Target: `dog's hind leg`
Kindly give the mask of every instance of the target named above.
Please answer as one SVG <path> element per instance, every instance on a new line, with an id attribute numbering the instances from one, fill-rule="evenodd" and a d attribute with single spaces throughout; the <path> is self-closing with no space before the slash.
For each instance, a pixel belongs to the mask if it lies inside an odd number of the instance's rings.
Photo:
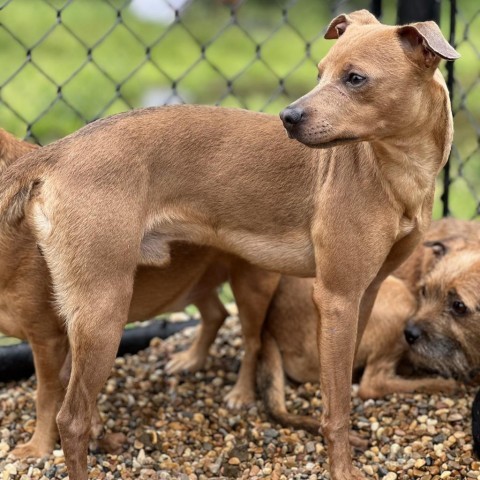
<path id="1" fill-rule="evenodd" d="M 104 434 L 104 426 L 98 407 L 93 410 L 90 435 L 91 439 L 90 448 L 94 453 L 98 451 L 103 453 L 118 454 L 123 451 L 123 447 L 126 441 L 126 437 L 121 433 L 114 433 Z M 65 390 L 68 386 L 71 374 L 72 359 L 70 349 L 60 372 L 60 378 Z"/>
<path id="2" fill-rule="evenodd" d="M 79 304 L 69 323 L 69 336 L 72 354 L 72 369 L 64 402 L 57 417 L 57 422 L 68 469 L 70 480 L 87 480 L 87 452 L 92 422 L 92 416 L 96 407 L 96 399 L 111 371 L 118 348 L 124 326 L 127 320 L 133 281 L 133 270 L 128 278 L 117 278 L 108 285 L 95 285 L 83 304 Z"/>
<path id="3" fill-rule="evenodd" d="M 57 417 L 57 422 L 70 480 L 87 480 L 87 452 L 93 415 L 98 395 L 110 373 L 117 353 L 124 326 L 127 322 L 133 288 L 135 270 L 139 259 L 141 237 L 138 233 L 141 229 L 132 210 L 130 219 L 121 215 L 121 209 L 115 209 L 117 215 L 101 215 L 91 207 L 91 216 L 84 216 L 81 211 L 77 214 L 71 209 L 63 208 L 56 211 L 54 227 L 58 233 L 41 239 L 44 256 L 51 273 L 58 309 L 65 319 L 72 358 L 71 372 L 64 401 Z"/>
<path id="4" fill-rule="evenodd" d="M 31 345 L 33 353 L 37 382 L 36 415 L 36 424 L 35 431 L 30 441 L 25 444 L 17 446 L 12 452 L 14 456 L 22 458 L 32 457 L 39 458 L 52 452 L 58 439 L 58 431 L 55 419 L 64 397 L 65 390 L 60 378 L 60 371 L 68 351 L 68 342 L 63 332 L 52 332 L 49 336 L 45 330 L 40 338 L 33 336 L 28 339 Z M 51 322 L 45 321 L 43 325 L 48 326 Z"/>
<path id="5" fill-rule="evenodd" d="M 227 405 L 231 408 L 237 408 L 255 402 L 255 387 L 257 360 L 261 345 L 261 331 L 272 299 L 281 277 L 279 274 L 267 272 L 240 260 L 232 266 L 231 275 L 231 286 L 238 307 L 244 343 L 244 357 L 241 365 L 236 384 L 226 396 Z"/>

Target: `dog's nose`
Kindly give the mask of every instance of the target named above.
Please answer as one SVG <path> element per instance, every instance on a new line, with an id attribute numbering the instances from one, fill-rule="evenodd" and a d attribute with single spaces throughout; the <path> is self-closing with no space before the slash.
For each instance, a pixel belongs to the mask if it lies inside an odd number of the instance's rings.
<path id="1" fill-rule="evenodd" d="M 406 340 L 409 345 L 413 345 L 420 337 L 422 335 L 422 331 L 420 327 L 413 323 L 409 322 L 406 327 L 404 331 L 404 335 Z"/>
<path id="2" fill-rule="evenodd" d="M 286 128 L 287 127 L 296 125 L 302 121 L 305 115 L 304 110 L 298 107 L 287 107 L 280 113 L 280 117 Z"/>

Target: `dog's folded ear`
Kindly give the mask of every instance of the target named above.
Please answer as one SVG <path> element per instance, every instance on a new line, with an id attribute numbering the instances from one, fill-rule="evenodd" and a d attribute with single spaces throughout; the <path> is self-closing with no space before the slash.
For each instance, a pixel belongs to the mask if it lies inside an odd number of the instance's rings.
<path id="1" fill-rule="evenodd" d="M 440 258 L 444 256 L 448 253 L 448 248 L 446 244 L 441 241 L 427 241 L 422 244 L 426 247 L 431 248 L 433 253 L 434 253 L 435 257 Z"/>
<path id="2" fill-rule="evenodd" d="M 349 14 L 341 14 L 331 21 L 324 36 L 325 39 L 336 39 L 340 37 L 345 31 L 348 26 L 352 24 L 363 25 L 379 23 L 375 16 L 371 14 L 368 10 L 363 9 L 363 10 L 356 11 Z"/>
<path id="3" fill-rule="evenodd" d="M 460 55 L 448 42 L 444 37 L 440 29 L 436 23 L 432 21 L 426 21 L 398 27 L 398 33 L 404 46 L 413 53 L 420 52 L 422 55 L 418 58 L 423 59 L 425 67 L 437 66 L 441 58 L 451 61 L 458 59 Z"/>

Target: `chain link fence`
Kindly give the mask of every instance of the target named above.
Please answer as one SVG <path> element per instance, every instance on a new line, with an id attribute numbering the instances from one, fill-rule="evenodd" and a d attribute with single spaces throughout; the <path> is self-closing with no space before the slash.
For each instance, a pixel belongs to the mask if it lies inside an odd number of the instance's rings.
<path id="1" fill-rule="evenodd" d="M 95 119 L 137 107 L 178 103 L 204 103 L 266 111 L 276 114 L 289 103 L 311 89 L 316 81 L 316 64 L 326 53 L 332 44 L 322 39 L 325 27 L 334 15 L 365 7 L 381 17 L 384 23 L 395 24 L 401 11 L 393 1 L 346 0 L 326 2 L 319 0 L 131 0 L 0 0 L 0 126 L 20 136 L 44 144 L 66 135 Z M 455 117 L 455 142 L 449 166 L 439 180 L 434 216 L 450 214 L 463 218 L 474 218 L 479 214 L 480 168 L 480 4 L 466 0 L 425 0 L 439 10 L 442 30 L 462 55 L 462 59 L 448 67 L 447 77 L 452 94 Z"/>

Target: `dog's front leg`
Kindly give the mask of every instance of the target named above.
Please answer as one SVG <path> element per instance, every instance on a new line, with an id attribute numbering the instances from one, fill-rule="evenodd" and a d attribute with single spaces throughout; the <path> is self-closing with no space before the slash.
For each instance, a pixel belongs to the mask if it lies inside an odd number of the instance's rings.
<path id="1" fill-rule="evenodd" d="M 167 373 L 173 374 L 184 370 L 194 372 L 203 368 L 207 359 L 209 349 L 216 337 L 219 329 L 223 324 L 228 315 L 227 311 L 218 297 L 217 291 L 212 291 L 194 302 L 195 306 L 199 309 L 201 317 L 201 321 L 198 332 L 191 346 L 186 350 L 174 354 L 166 366 Z"/>
<path id="2" fill-rule="evenodd" d="M 350 422 L 350 406 L 351 382 L 355 349 L 356 345 L 360 305 L 364 292 L 358 289 L 339 289 L 328 287 L 321 278 L 317 278 L 314 289 L 313 298 L 319 312 L 319 324 L 317 333 L 320 363 L 320 376 L 323 404 L 323 415 L 322 419 L 323 433 L 327 443 L 329 455 L 331 477 L 335 480 L 348 480 L 364 478 L 358 470 L 352 465 L 351 448 L 349 440 Z"/>

